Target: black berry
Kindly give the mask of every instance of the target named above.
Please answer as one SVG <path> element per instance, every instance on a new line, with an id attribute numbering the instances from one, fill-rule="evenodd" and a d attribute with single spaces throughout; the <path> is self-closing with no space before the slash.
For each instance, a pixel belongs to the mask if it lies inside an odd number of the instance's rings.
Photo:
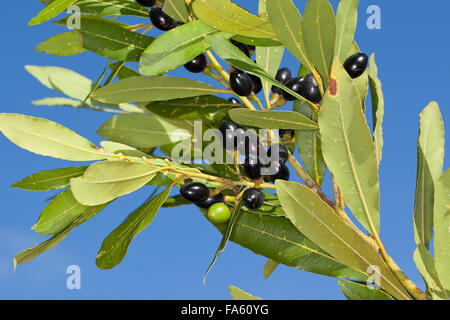
<path id="1" fill-rule="evenodd" d="M 260 179 L 261 177 L 261 164 L 258 158 L 252 157 L 247 157 L 244 164 L 244 169 L 247 176 L 249 178 L 253 180 Z"/>
<path id="2" fill-rule="evenodd" d="M 246 45 L 241 43 L 234 40 L 231 40 L 232 43 L 238 48 L 246 55 L 249 57 L 251 57 L 251 54 L 249 46 Z"/>
<path id="3" fill-rule="evenodd" d="M 153 7 L 156 3 L 156 1 L 154 0 L 136 0 L 136 2 L 142 6 L 147 7 Z"/>
<path id="4" fill-rule="evenodd" d="M 362 53 L 358 53 L 351 56 L 345 61 L 344 66 L 345 69 L 352 79 L 357 78 L 363 74 L 367 67 L 369 60 L 368 56 L 366 54 Z"/>
<path id="5" fill-rule="evenodd" d="M 226 149 L 231 150 L 236 150 L 238 146 L 238 136 L 243 134 L 245 132 L 245 128 L 242 127 L 229 120 L 223 120 L 219 128 L 219 130 L 222 136 L 223 140 L 223 144 Z"/>
<path id="6" fill-rule="evenodd" d="M 303 96 L 304 92 L 305 80 L 306 79 L 302 77 L 302 78 L 297 77 L 289 80 L 285 83 L 285 86 L 298 94 Z M 287 92 L 283 90 L 282 93 L 282 97 L 287 101 L 292 101 L 296 99 L 294 96 Z"/>
<path id="7" fill-rule="evenodd" d="M 309 75 L 305 76 L 304 83 L 303 94 L 302 96 L 308 100 L 314 103 L 319 103 L 322 99 L 322 98 L 318 84 L 313 74 L 307 74 Z"/>
<path id="8" fill-rule="evenodd" d="M 219 203 L 223 203 L 224 201 L 224 195 L 222 194 L 217 194 L 217 195 L 210 197 L 205 200 L 196 202 L 194 203 L 199 207 L 205 209 L 207 209 L 213 205 L 214 204 Z"/>
<path id="9" fill-rule="evenodd" d="M 279 82 L 283 84 L 284 84 L 292 78 L 292 76 L 291 71 L 287 68 L 281 68 L 283 69 L 279 69 L 276 75 L 275 79 Z M 282 93 L 282 89 L 276 86 L 272 86 L 272 92 L 281 95 Z"/>
<path id="10" fill-rule="evenodd" d="M 204 54 L 200 54 L 195 58 L 184 65 L 185 69 L 193 73 L 200 73 L 204 71 L 207 65 L 207 60 L 205 55 Z"/>
<path id="11" fill-rule="evenodd" d="M 262 89 L 262 83 L 261 79 L 257 76 L 250 74 L 248 74 L 252 82 L 253 90 L 254 94 L 258 94 Z"/>
<path id="12" fill-rule="evenodd" d="M 265 199 L 265 197 L 262 191 L 258 189 L 252 188 L 251 188 L 244 191 L 242 199 L 246 208 L 254 210 L 261 208 L 261 207 L 264 203 Z"/>
<path id="13" fill-rule="evenodd" d="M 274 182 L 279 179 L 288 181 L 290 177 L 290 173 L 288 168 L 285 164 L 277 163 L 274 165 L 276 166 L 274 174 L 270 176 L 270 181 L 273 182 Z"/>
<path id="14" fill-rule="evenodd" d="M 156 28 L 160 30 L 167 31 L 172 29 L 176 26 L 176 22 L 169 16 L 165 13 L 164 13 L 160 7 L 155 7 L 150 10 L 150 19 L 152 23 Z"/>
<path id="15" fill-rule="evenodd" d="M 233 97 L 232 97 L 227 100 L 234 104 L 242 104 L 241 101 L 240 101 L 237 99 Z"/>
<path id="16" fill-rule="evenodd" d="M 294 137 L 294 135 L 295 131 L 292 129 L 279 129 L 279 136 L 282 138 L 290 138 L 290 139 Z"/>
<path id="17" fill-rule="evenodd" d="M 193 183 L 185 184 L 180 188 L 180 192 L 183 197 L 187 200 L 195 203 L 197 202 L 204 201 L 209 198 L 210 194 L 210 192 L 207 186 L 201 183 L 195 182 Z"/>
<path id="18" fill-rule="evenodd" d="M 278 157 L 277 155 L 273 155 L 273 156 L 277 158 L 275 160 L 279 161 L 282 164 L 286 163 L 288 159 L 289 153 L 289 152 L 286 146 L 282 144 L 274 144 L 276 145 L 272 145 L 268 150 L 267 155 L 270 157 L 272 157 L 272 151 L 278 149 Z"/>
<path id="19" fill-rule="evenodd" d="M 240 70 L 237 69 L 230 73 L 230 85 L 232 89 L 237 95 L 246 97 L 250 95 L 252 93 L 253 89 L 253 83 L 250 77 L 244 72 Z"/>

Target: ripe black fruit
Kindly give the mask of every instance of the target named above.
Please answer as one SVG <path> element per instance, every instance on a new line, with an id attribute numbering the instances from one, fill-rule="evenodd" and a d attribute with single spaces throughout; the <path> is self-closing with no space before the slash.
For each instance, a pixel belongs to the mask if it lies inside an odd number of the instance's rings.
<path id="1" fill-rule="evenodd" d="M 286 146 L 282 144 L 276 144 L 274 145 L 273 145 L 269 148 L 267 153 L 269 157 L 272 157 L 272 150 L 275 151 L 277 148 L 278 150 L 278 155 L 275 155 L 274 153 L 273 157 L 277 157 L 276 158 L 275 160 L 279 161 L 282 164 L 286 163 L 288 159 L 289 153 L 289 152 Z"/>
<path id="2" fill-rule="evenodd" d="M 304 83 L 303 92 L 302 96 L 306 98 L 308 100 L 314 103 L 319 103 L 322 99 L 322 98 L 318 84 L 313 74 L 307 74 L 309 75 L 305 76 Z"/>
<path id="3" fill-rule="evenodd" d="M 254 75 L 250 74 L 248 74 L 252 82 L 253 90 L 254 94 L 258 94 L 262 89 L 262 82 L 260 78 Z"/>
<path id="4" fill-rule="evenodd" d="M 353 79 L 358 77 L 362 75 L 366 69 L 368 64 L 369 59 L 367 55 L 363 53 L 358 53 L 351 56 L 345 61 L 344 66 L 345 69 L 350 76 Z"/>
<path id="5" fill-rule="evenodd" d="M 251 188 L 244 191 L 242 199 L 243 199 L 245 207 L 249 209 L 255 210 L 261 208 L 261 207 L 264 203 L 265 199 L 265 197 L 262 191 L 258 189 L 252 188 Z"/>
<path id="6" fill-rule="evenodd" d="M 302 77 L 302 78 L 297 77 L 289 80 L 285 83 L 286 88 L 287 87 L 298 94 L 303 96 L 304 92 L 305 80 L 306 79 Z M 287 101 L 292 101 L 296 99 L 294 96 L 287 92 L 283 90 L 282 93 L 282 97 Z"/>
<path id="7" fill-rule="evenodd" d="M 291 79 L 292 79 L 292 75 L 290 70 L 287 68 L 281 68 L 283 69 L 279 69 L 276 75 L 275 79 L 281 83 L 284 84 Z M 282 93 L 282 89 L 276 86 L 272 86 L 272 92 L 281 95 Z"/>
<path id="8" fill-rule="evenodd" d="M 242 104 L 241 101 L 240 101 L 237 99 L 233 97 L 231 98 L 229 98 L 228 101 L 232 102 L 234 104 Z"/>
<path id="9" fill-rule="evenodd" d="M 169 16 L 165 13 L 164 13 L 160 7 L 155 7 L 150 10 L 150 19 L 153 25 L 160 30 L 167 31 L 172 29 L 176 26 L 176 22 Z"/>
<path id="10" fill-rule="evenodd" d="M 204 54 L 200 54 L 195 58 L 184 65 L 185 69 L 193 73 L 200 73 L 204 71 L 207 65 L 207 60 L 205 55 Z"/>
<path id="11" fill-rule="evenodd" d="M 282 138 L 293 138 L 294 136 L 295 131 L 292 129 L 279 129 L 279 136 Z"/>
<path id="12" fill-rule="evenodd" d="M 210 192 L 207 186 L 201 183 L 195 182 L 193 183 L 185 184 L 180 188 L 180 192 L 183 197 L 187 200 L 195 203 L 196 202 L 204 201 L 209 198 L 210 194 Z"/>
<path id="13" fill-rule="evenodd" d="M 223 140 L 223 144 L 226 149 L 231 150 L 235 150 L 238 146 L 238 141 L 237 136 L 244 133 L 246 129 L 242 127 L 231 121 L 227 120 L 223 120 L 219 128 L 219 130 L 222 136 Z"/>
<path id="14" fill-rule="evenodd" d="M 238 42 L 234 40 L 231 40 L 232 44 L 234 45 L 238 48 L 245 54 L 249 57 L 251 57 L 250 47 L 242 43 Z"/>
<path id="15" fill-rule="evenodd" d="M 224 195 L 222 194 L 217 194 L 217 195 L 210 197 L 203 201 L 200 201 L 194 203 L 200 208 L 207 209 L 216 203 L 223 203 L 224 201 Z"/>
<path id="16" fill-rule="evenodd" d="M 156 3 L 156 1 L 154 0 L 136 0 L 136 2 L 142 6 L 147 7 L 153 7 Z"/>
<path id="17" fill-rule="evenodd" d="M 275 174 L 271 175 L 270 177 L 270 181 L 273 182 L 274 182 L 279 179 L 288 181 L 290 177 L 290 173 L 288 168 L 285 164 L 277 163 L 276 164 Z"/>
<path id="18" fill-rule="evenodd" d="M 257 158 L 251 157 L 247 157 L 244 164 L 244 169 L 247 176 L 249 178 L 253 180 L 260 179 L 261 177 L 261 168 L 262 166 L 260 162 Z"/>
<path id="19" fill-rule="evenodd" d="M 232 89 L 237 95 L 246 97 L 250 95 L 252 93 L 253 89 L 253 84 L 251 78 L 244 72 L 238 69 L 237 69 L 230 73 L 230 85 Z"/>

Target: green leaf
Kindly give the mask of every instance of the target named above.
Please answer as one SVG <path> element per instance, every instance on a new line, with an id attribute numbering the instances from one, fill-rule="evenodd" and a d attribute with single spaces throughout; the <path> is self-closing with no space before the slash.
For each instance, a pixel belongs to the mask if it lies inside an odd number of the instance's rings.
<path id="1" fill-rule="evenodd" d="M 433 235 L 433 214 L 434 190 L 435 184 L 442 174 L 443 170 L 444 150 L 445 137 L 443 121 L 437 102 L 431 102 L 423 111 L 420 116 L 420 131 L 418 141 L 418 158 L 417 173 L 416 190 L 414 212 L 414 222 L 415 238 L 416 244 L 423 243 L 428 250 L 430 241 Z"/>
<path id="2" fill-rule="evenodd" d="M 146 75 L 159 75 L 175 69 L 182 66 L 208 49 L 209 45 L 205 40 L 205 36 L 217 32 L 217 30 L 212 28 L 199 20 L 195 20 L 173 29 L 163 34 L 156 39 L 152 43 L 144 52 L 141 57 L 139 67 L 141 72 Z"/>
<path id="3" fill-rule="evenodd" d="M 11 187 L 25 190 L 34 191 L 48 191 L 66 188 L 70 185 L 70 179 L 80 176 L 86 171 L 87 167 L 71 167 L 67 168 L 57 169 L 43 171 L 33 174 L 18 182 L 12 185 Z"/>
<path id="4" fill-rule="evenodd" d="M 14 271 L 17 265 L 26 263 L 37 257 L 43 253 L 53 248 L 66 238 L 71 231 L 78 226 L 94 217 L 98 212 L 89 210 L 77 218 L 65 228 L 46 241 L 38 245 L 21 252 L 15 256 L 14 261 Z"/>
<path id="5" fill-rule="evenodd" d="M 82 53 L 86 51 L 83 47 L 80 35 L 75 32 L 66 32 L 59 34 L 55 35 L 41 43 L 35 48 L 35 51 L 43 52 L 49 54 L 59 56 L 67 56 L 76 55 Z"/>
<path id="6" fill-rule="evenodd" d="M 133 192 L 139 189 L 149 182 L 156 174 L 157 168 L 153 166 L 137 163 L 121 161 L 103 161 L 95 163 L 88 168 L 82 177 L 71 179 L 71 185 L 73 194 L 78 202 L 87 206 L 93 206 L 106 203 L 116 198 Z"/>
<path id="7" fill-rule="evenodd" d="M 88 212 L 95 215 L 103 209 L 106 205 L 94 206 L 85 206 L 77 202 L 74 197 L 70 188 L 69 188 L 59 194 L 49 202 L 42 212 L 37 223 L 31 228 L 41 235 L 53 235 L 62 231 L 71 224 L 78 218 Z"/>
<path id="8" fill-rule="evenodd" d="M 450 203 L 449 199 L 450 191 L 450 170 L 448 169 L 435 184 L 434 203 L 434 244 L 435 266 L 437 272 L 440 280 L 443 286 L 447 291 L 450 296 L 450 274 L 448 271 L 450 268 L 450 252 L 448 249 L 448 245 L 450 242 Z"/>
<path id="9" fill-rule="evenodd" d="M 109 235 L 103 242 L 97 256 L 96 263 L 100 269 L 111 269 L 118 265 L 124 258 L 131 243 L 135 236 L 145 229 L 152 222 L 158 211 L 167 198 L 171 190 L 171 186 L 163 192 L 145 203 L 128 216 L 126 220 L 122 223 L 113 231 Z"/>
<path id="10" fill-rule="evenodd" d="M 427 290 L 431 295 L 434 300 L 448 300 L 449 298 L 445 290 L 440 282 L 439 277 L 436 271 L 435 266 L 434 258 L 425 246 L 420 242 L 413 255 L 414 259 L 416 265 L 427 285 Z"/>
<path id="11" fill-rule="evenodd" d="M 167 199 L 162 206 L 164 208 L 173 208 L 185 205 L 191 205 L 192 203 L 184 198 L 183 196 L 179 195 L 175 196 L 174 196 Z"/>
<path id="12" fill-rule="evenodd" d="M 329 88 L 324 97 L 319 118 L 319 123 L 322 140 L 322 149 L 325 161 L 334 175 L 348 207 L 365 228 L 373 234 L 378 234 L 380 226 L 379 217 L 379 192 L 378 167 L 375 149 L 371 134 L 361 107 L 361 103 L 354 83 L 342 66 L 337 56 L 333 65 Z"/>
<path id="13" fill-rule="evenodd" d="M 49 20 L 55 17 L 65 10 L 68 7 L 77 1 L 78 0 L 55 0 L 49 4 L 42 10 L 33 18 L 29 21 L 28 25 L 31 26 L 40 24 Z"/>
<path id="14" fill-rule="evenodd" d="M 242 300 L 240 301 L 249 300 L 262 300 L 261 298 L 257 297 L 254 296 L 244 291 L 237 287 L 233 286 L 229 286 L 228 289 L 233 300 Z"/>
<path id="15" fill-rule="evenodd" d="M 311 71 L 313 71 L 314 67 L 306 51 L 306 48 L 303 30 L 303 24 L 301 15 L 291 0 L 267 0 L 267 10 L 270 22 L 277 37 L 286 48 L 303 64 Z"/>
<path id="16" fill-rule="evenodd" d="M 350 55 L 349 53 L 351 50 L 357 25 L 357 21 L 358 9 L 359 0 L 341 0 L 338 7 L 336 15 L 336 42 L 335 53 L 339 58 L 343 64 Z"/>
<path id="17" fill-rule="evenodd" d="M 368 71 L 366 70 L 361 76 L 357 78 L 352 80 L 354 84 L 360 100 L 361 108 L 365 114 L 366 106 L 365 104 L 368 91 L 368 86 L 369 82 Z M 353 42 L 353 45 L 351 51 L 350 50 L 350 55 L 361 52 L 356 42 Z"/>
<path id="18" fill-rule="evenodd" d="M 237 106 L 230 101 L 214 96 L 202 96 L 198 97 L 188 98 L 154 102 L 146 105 L 146 109 L 152 113 L 164 117 L 176 119 L 200 119 L 204 116 L 224 110 L 228 110 Z"/>
<path id="19" fill-rule="evenodd" d="M 147 18 L 148 16 L 148 10 L 138 4 L 132 0 L 79 0 L 76 4 L 80 9 L 80 11 L 87 14 L 103 16 L 135 16 Z"/>
<path id="20" fill-rule="evenodd" d="M 125 110 L 119 110 L 114 108 L 100 107 L 87 104 L 81 101 L 68 98 L 53 97 L 51 98 L 46 98 L 38 100 L 32 101 L 32 104 L 36 106 L 52 106 L 50 107 L 58 106 L 78 108 L 88 109 L 94 111 L 98 112 L 121 113 L 125 112 Z M 135 107 L 133 107 L 137 109 L 130 109 L 129 113 L 130 112 L 143 112 Z M 127 109 L 124 103 L 122 109 Z M 131 106 L 133 105 L 128 105 Z"/>
<path id="21" fill-rule="evenodd" d="M 103 87 L 97 90 L 93 93 L 92 97 L 100 101 L 110 103 L 133 102 L 140 102 L 163 101 L 172 99 L 185 98 L 205 95 L 209 95 L 217 93 L 227 93 L 227 90 L 218 89 L 204 83 L 185 78 L 181 78 L 164 76 L 152 76 L 148 77 L 132 77 L 124 79 Z"/>
<path id="22" fill-rule="evenodd" d="M 242 212 L 241 210 L 243 206 L 243 201 L 239 201 L 239 202 L 234 208 L 231 218 L 228 223 L 225 231 L 223 234 L 223 236 L 218 248 L 213 259 L 206 272 L 203 281 L 204 285 L 205 284 L 207 276 L 214 265 L 219 255 L 224 251 L 229 240 L 232 235 L 236 222 L 241 214 Z"/>
<path id="23" fill-rule="evenodd" d="M 80 27 L 75 30 L 82 38 L 83 47 L 100 55 L 111 59 L 115 59 L 121 61 L 130 61 L 137 62 L 144 51 L 152 42 L 153 38 L 139 33 L 128 30 L 126 25 L 116 21 L 96 16 L 84 15 L 80 15 Z M 64 18 L 56 23 L 65 25 L 68 18 Z"/>
<path id="24" fill-rule="evenodd" d="M 232 120 L 238 124 L 267 129 L 289 129 L 304 130 L 319 129 L 317 123 L 309 119 L 300 113 L 291 111 L 261 111 L 242 109 L 233 109 L 228 112 Z"/>
<path id="25" fill-rule="evenodd" d="M 335 47 L 336 29 L 336 21 L 333 9 L 328 0 L 309 0 L 306 5 L 303 18 L 303 31 L 307 54 L 310 58 L 313 64 L 324 79 L 329 80 L 330 76 L 331 68 L 333 61 Z"/>
<path id="26" fill-rule="evenodd" d="M 275 270 L 279 265 L 279 262 L 275 261 L 269 258 L 265 265 L 263 271 L 263 275 L 265 279 L 268 279 L 270 276 Z"/>
<path id="27" fill-rule="evenodd" d="M 378 165 L 380 162 L 382 157 L 383 141 L 383 134 L 382 127 L 384 115 L 384 97 L 381 82 L 378 77 L 378 70 L 375 61 L 375 56 L 373 53 L 370 59 L 370 63 L 368 71 L 370 89 L 372 100 L 372 107 L 373 129 L 373 137 L 375 142 L 377 157 Z"/>
<path id="28" fill-rule="evenodd" d="M 343 293 L 348 300 L 395 300 L 389 295 L 383 291 L 375 288 L 374 287 L 370 287 L 365 284 L 345 279 L 339 279 L 338 282 L 340 288 Z"/>
<path id="29" fill-rule="evenodd" d="M 377 266 L 380 271 L 379 276 L 381 288 L 397 299 L 410 299 L 410 297 L 400 284 L 395 276 L 389 269 L 375 248 L 354 229 L 351 225 L 340 218 L 331 207 L 326 204 L 316 193 L 309 188 L 294 182 L 289 182 L 278 180 L 275 183 L 278 196 L 286 215 L 298 230 L 321 248 L 340 261 L 344 261 L 349 266 L 362 273 L 368 272 L 368 268 L 372 266 Z"/>
<path id="30" fill-rule="evenodd" d="M 36 154 L 73 161 L 84 161 L 101 160 L 108 157 L 89 141 L 70 130 L 52 121 L 44 119 L 18 114 L 0 113 L 0 130 L 7 138 L 20 147 Z"/>
<path id="31" fill-rule="evenodd" d="M 176 21 L 185 23 L 189 21 L 189 14 L 186 5 L 185 0 L 165 0 L 164 3 L 163 11 L 171 17 Z"/>
<path id="32" fill-rule="evenodd" d="M 271 76 L 263 69 L 255 63 L 240 50 L 235 46 L 227 39 L 223 37 L 219 36 L 206 36 L 207 39 L 215 53 L 222 59 L 237 68 L 259 77 L 263 80 L 267 81 L 273 85 L 279 87 L 292 95 L 298 99 L 303 101 L 307 101 L 304 97 L 286 87 Z"/>
<path id="33" fill-rule="evenodd" d="M 243 210 L 239 218 L 236 222 L 234 230 L 230 240 L 250 250 L 256 254 L 261 255 L 288 266 L 302 270 L 332 277 L 346 277 L 361 280 L 366 280 L 368 275 L 365 271 L 360 272 L 348 266 L 347 262 L 341 262 L 328 254 L 307 238 L 295 228 L 289 220 L 283 217 L 274 217 L 266 215 L 248 213 Z M 223 235 L 226 230 L 226 225 L 216 225 Z"/>
<path id="34" fill-rule="evenodd" d="M 116 74 L 116 75 L 119 79 L 123 79 L 135 76 L 141 76 L 141 74 L 134 70 L 124 65 L 123 66 L 123 62 L 116 62 L 110 66 L 112 74 Z"/>
<path id="35" fill-rule="evenodd" d="M 174 124 L 162 118 L 151 115 L 141 114 L 125 114 L 116 116 L 108 120 L 98 129 L 97 133 L 104 138 L 117 142 L 125 144 L 138 149 L 144 148 L 151 148 L 178 142 L 187 139 L 191 138 L 190 132 L 178 127 Z"/>
<path id="36" fill-rule="evenodd" d="M 258 65 L 270 76 L 274 78 L 279 68 L 283 57 L 284 51 L 284 47 L 281 46 L 263 47 L 258 46 L 255 53 L 257 66 Z M 261 79 L 264 92 L 264 95 L 266 99 L 266 103 L 270 101 L 270 97 L 271 93 L 272 83 L 264 79 Z"/>
<path id="37" fill-rule="evenodd" d="M 253 15 L 241 7 L 228 0 L 202 0 L 193 2 L 192 7 L 195 15 L 201 20 L 212 27 L 230 33 L 253 38 L 267 38 L 272 39 L 276 38 L 271 26 L 268 22 L 259 17 Z"/>
<path id="38" fill-rule="evenodd" d="M 310 176 L 318 185 L 322 185 L 326 170 L 326 164 L 323 158 L 321 140 L 320 132 L 317 130 L 296 130 L 295 133 L 297 147 L 304 166 L 307 172 Z M 309 105 L 304 102 L 298 100 L 294 102 L 293 110 L 302 114 L 312 120 L 317 121 L 318 117 L 312 110 Z"/>

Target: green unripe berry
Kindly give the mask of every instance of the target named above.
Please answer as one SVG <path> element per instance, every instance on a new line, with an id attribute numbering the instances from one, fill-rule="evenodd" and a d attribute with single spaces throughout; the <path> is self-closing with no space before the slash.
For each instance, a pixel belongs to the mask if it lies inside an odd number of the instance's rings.
<path id="1" fill-rule="evenodd" d="M 215 224 L 219 224 L 226 223 L 231 217 L 231 212 L 228 206 L 223 203 L 216 203 L 211 206 L 208 210 L 208 218 L 211 222 Z"/>

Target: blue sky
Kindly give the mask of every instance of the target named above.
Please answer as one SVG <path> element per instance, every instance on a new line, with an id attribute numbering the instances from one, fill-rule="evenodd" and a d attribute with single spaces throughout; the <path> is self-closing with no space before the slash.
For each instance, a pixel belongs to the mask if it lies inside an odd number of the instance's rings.
<path id="1" fill-rule="evenodd" d="M 15 254 L 47 239 L 30 230 L 52 193 L 33 193 L 8 187 L 28 175 L 42 170 L 71 166 L 69 162 L 35 155 L 18 148 L 0 135 L 1 158 L 0 189 L 2 204 L 0 230 L 0 299 L 229 299 L 227 285 L 234 285 L 266 299 L 343 299 L 335 279 L 316 275 L 281 266 L 266 281 L 261 274 L 266 259 L 230 242 L 209 276 L 205 287 L 202 283 L 203 275 L 213 256 L 220 240 L 220 234 L 202 217 L 194 206 L 177 209 L 162 209 L 151 226 L 139 235 L 132 244 L 123 263 L 111 271 L 100 271 L 95 265 L 95 257 L 104 238 L 135 208 L 145 199 L 151 189 L 144 189 L 117 201 L 92 220 L 76 229 L 60 245 L 31 262 L 20 266 L 14 274 L 12 260 Z M 424 287 L 412 259 L 414 248 L 412 217 L 416 170 L 416 144 L 418 129 L 419 113 L 430 101 L 435 100 L 440 104 L 445 124 L 450 125 L 448 78 L 450 71 L 450 44 L 448 40 L 450 3 L 442 0 L 411 4 L 406 1 L 376 1 L 360 0 L 360 14 L 356 39 L 363 52 L 375 52 L 386 101 L 384 130 L 385 144 L 380 171 L 381 199 L 381 237 L 391 255 L 411 279 Z M 1 112 L 12 112 L 47 118 L 70 128 L 95 142 L 102 140 L 95 132 L 99 125 L 112 115 L 55 107 L 35 107 L 29 101 L 57 95 L 41 85 L 23 69 L 26 64 L 59 66 L 72 69 L 95 80 L 106 64 L 106 60 L 92 53 L 66 58 L 55 57 L 32 51 L 35 46 L 52 35 L 65 31 L 62 27 L 49 23 L 29 28 L 26 23 L 43 7 L 37 0 L 26 2 L 13 1 L 6 7 L 1 21 L 2 43 Z M 382 30 L 369 30 L 366 26 L 366 8 L 374 3 L 381 8 Z M 70 265 L 81 266 L 82 289 L 70 291 L 66 287 L 66 268 Z M 295 70 L 299 65 L 288 55 L 282 64 Z M 257 1 L 238 1 L 254 11 Z M 306 1 L 294 1 L 302 11 Z M 183 69 L 172 74 L 180 76 L 187 76 Z M 449 156 L 445 157 L 445 169 L 449 164 Z"/>

